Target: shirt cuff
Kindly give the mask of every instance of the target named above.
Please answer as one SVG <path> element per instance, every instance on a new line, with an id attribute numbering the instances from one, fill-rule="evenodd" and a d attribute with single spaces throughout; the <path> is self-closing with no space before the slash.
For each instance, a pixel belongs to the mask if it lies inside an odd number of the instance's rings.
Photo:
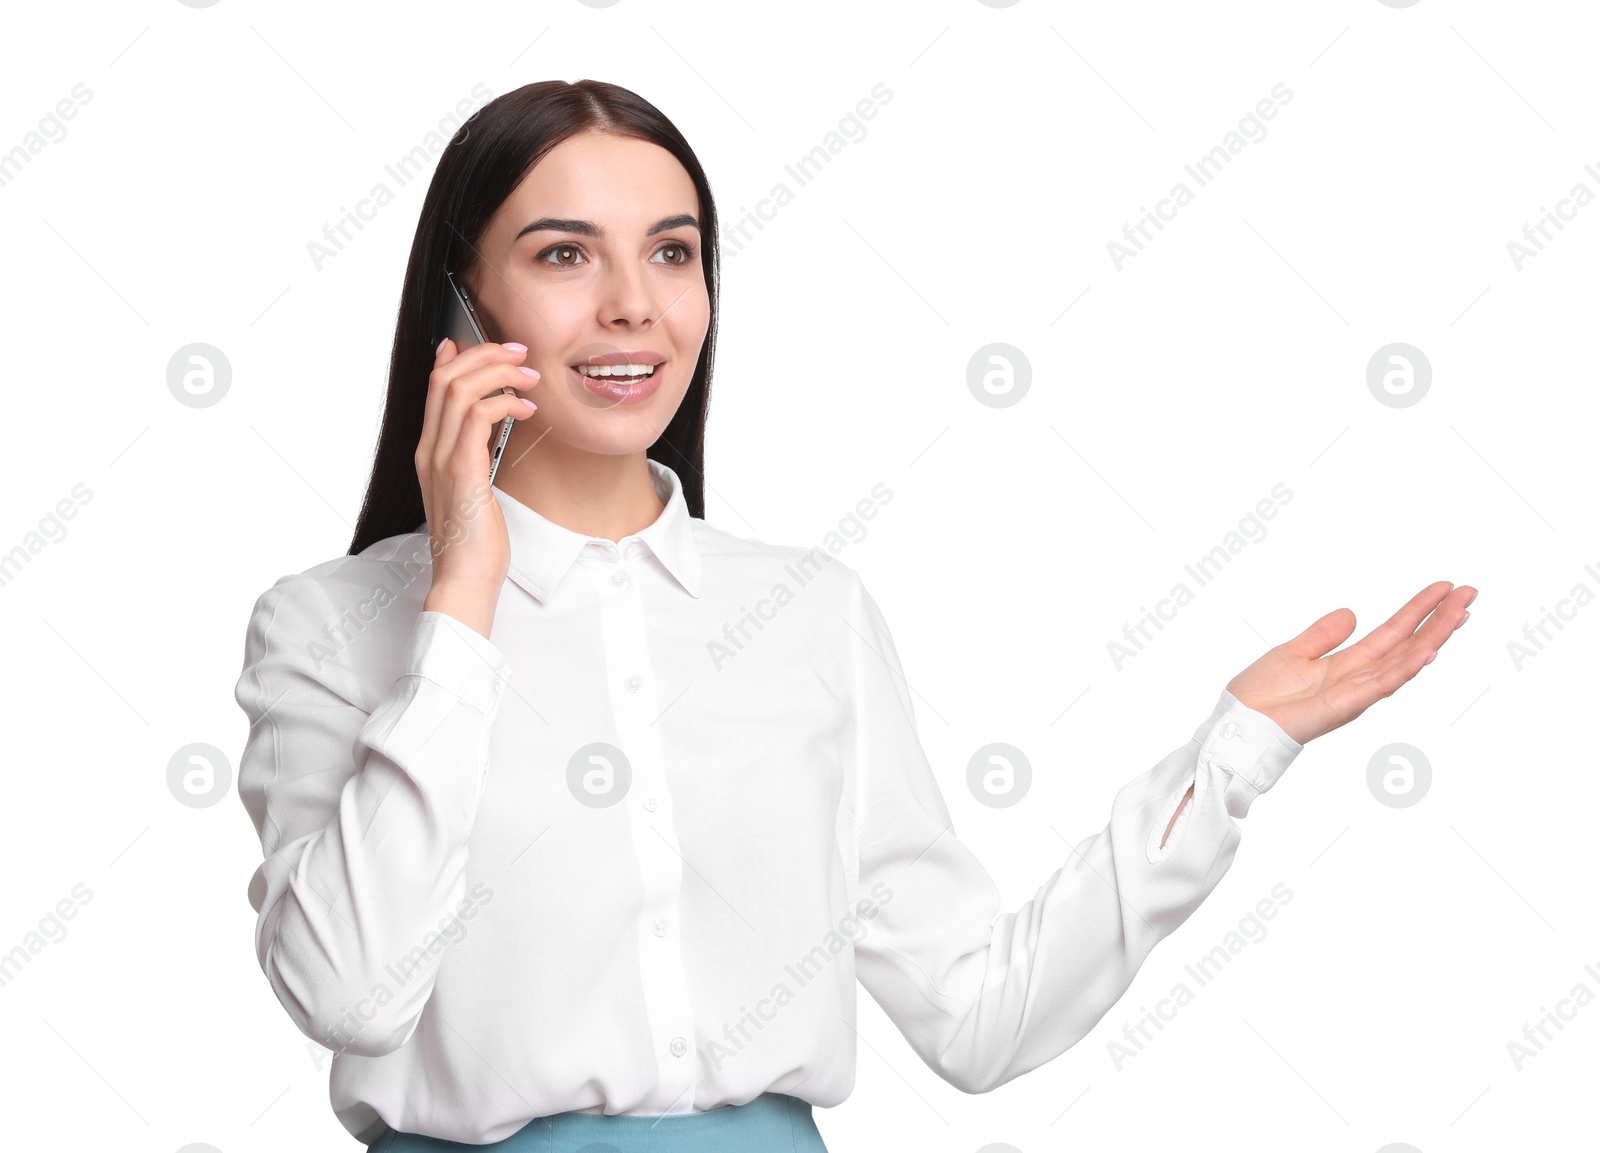
<path id="1" fill-rule="evenodd" d="M 439 685 L 479 712 L 487 713 L 496 706 L 513 671 L 503 654 L 490 640 L 450 614 L 430 610 L 419 613 L 403 675 L 416 675 Z"/>
<path id="2" fill-rule="evenodd" d="M 1199 756 L 1202 762 L 1209 761 L 1213 768 L 1223 769 L 1248 788 L 1239 791 L 1237 799 L 1246 810 L 1250 801 L 1273 786 L 1304 746 L 1287 735 L 1278 724 L 1264 714 L 1245 705 L 1224 688 L 1208 720 L 1195 729 L 1194 739 L 1199 743 Z"/>

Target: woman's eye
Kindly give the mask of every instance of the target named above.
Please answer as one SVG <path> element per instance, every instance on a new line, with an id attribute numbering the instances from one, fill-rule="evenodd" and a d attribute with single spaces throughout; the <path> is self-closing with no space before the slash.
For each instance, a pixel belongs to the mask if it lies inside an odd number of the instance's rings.
<path id="1" fill-rule="evenodd" d="M 694 258 L 694 250 L 689 244 L 673 242 L 662 246 L 657 253 L 672 253 L 674 257 L 666 262 L 670 265 L 679 266 L 689 263 Z"/>
<path id="2" fill-rule="evenodd" d="M 570 245 L 556 245 L 542 252 L 538 259 L 544 262 L 563 267 L 570 267 L 577 263 L 576 260 L 569 262 L 562 258 L 569 254 L 576 258 L 581 252 L 580 248 Z M 559 259 L 553 260 L 548 259 L 553 255 Z"/>

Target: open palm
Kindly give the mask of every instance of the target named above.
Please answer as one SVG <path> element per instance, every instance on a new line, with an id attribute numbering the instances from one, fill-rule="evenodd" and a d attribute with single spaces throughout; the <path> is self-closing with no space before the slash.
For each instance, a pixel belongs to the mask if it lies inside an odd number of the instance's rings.
<path id="1" fill-rule="evenodd" d="M 1350 721 L 1413 678 L 1464 621 L 1477 590 L 1471 586 L 1453 587 L 1450 581 L 1438 581 L 1420 591 L 1387 621 L 1347 649 L 1329 652 L 1350 637 L 1356 623 L 1355 613 L 1344 607 L 1326 614 L 1293 639 L 1275 647 L 1233 678 L 1226 687 L 1240 702 L 1272 719 L 1288 736 L 1303 744 Z"/>

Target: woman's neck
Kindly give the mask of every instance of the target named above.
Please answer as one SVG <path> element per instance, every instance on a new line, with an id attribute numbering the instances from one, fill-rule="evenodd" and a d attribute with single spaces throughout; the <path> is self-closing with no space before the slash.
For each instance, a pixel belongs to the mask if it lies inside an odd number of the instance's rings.
<path id="1" fill-rule="evenodd" d="M 495 476 L 496 487 L 555 524 L 581 534 L 616 541 L 640 531 L 656 521 L 666 507 L 652 485 L 646 452 L 612 455 L 579 451 L 555 452 L 536 447 L 515 463 L 507 456 Z"/>

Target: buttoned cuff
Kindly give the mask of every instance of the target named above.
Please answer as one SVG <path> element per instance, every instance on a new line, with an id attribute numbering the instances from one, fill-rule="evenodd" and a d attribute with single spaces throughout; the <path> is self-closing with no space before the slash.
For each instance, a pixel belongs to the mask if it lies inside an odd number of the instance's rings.
<path id="1" fill-rule="evenodd" d="M 1194 738 L 1199 744 L 1199 759 L 1231 774 L 1233 779 L 1228 788 L 1230 810 L 1241 816 L 1254 798 L 1274 785 L 1303 747 L 1266 715 L 1245 705 L 1224 688 L 1209 718 L 1196 728 Z"/>
<path id="2" fill-rule="evenodd" d="M 449 614 L 432 610 L 419 613 L 404 673 L 421 677 L 443 688 L 480 712 L 487 713 L 497 705 L 513 670 L 497 646 L 472 628 Z"/>

